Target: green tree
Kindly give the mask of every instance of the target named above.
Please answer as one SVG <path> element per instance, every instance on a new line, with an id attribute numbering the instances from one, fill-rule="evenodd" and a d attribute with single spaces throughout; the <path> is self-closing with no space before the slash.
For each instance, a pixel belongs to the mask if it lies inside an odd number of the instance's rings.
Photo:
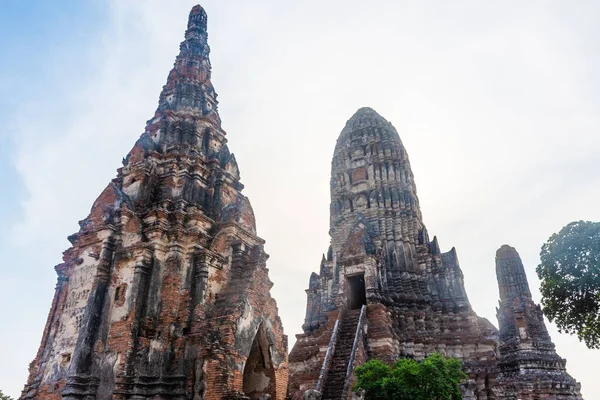
<path id="1" fill-rule="evenodd" d="M 0 400 L 14 400 L 13 398 L 7 395 L 5 395 L 0 389 Z"/>
<path id="2" fill-rule="evenodd" d="M 576 221 L 565 226 L 559 232 L 552 235 L 542 247 L 540 255 L 541 262 L 536 270 L 540 279 L 543 311 L 550 321 L 555 322 L 560 331 L 575 335 L 590 348 L 600 348 L 600 222 Z"/>
<path id="3" fill-rule="evenodd" d="M 447 358 L 438 353 L 434 353 L 420 362 L 410 359 L 400 359 L 392 366 L 387 365 L 379 360 L 371 360 L 356 369 L 357 382 L 353 390 L 365 389 L 367 400 L 462 400 L 460 385 L 468 376 L 461 369 L 461 361 L 454 358 Z"/>

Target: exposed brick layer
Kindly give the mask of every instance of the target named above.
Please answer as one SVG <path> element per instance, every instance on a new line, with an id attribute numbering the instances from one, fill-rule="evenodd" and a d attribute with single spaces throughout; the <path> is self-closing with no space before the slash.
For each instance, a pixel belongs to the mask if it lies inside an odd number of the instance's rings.
<path id="1" fill-rule="evenodd" d="M 199 5 L 191 10 L 187 31 L 174 66 L 160 96 L 158 109 L 112 181 L 96 200 L 88 217 L 80 222 L 80 231 L 68 238 L 74 246 L 64 252 L 63 263 L 56 267 L 58 283 L 38 354 L 30 366 L 30 375 L 21 399 L 125 399 L 133 398 L 206 399 L 258 398 L 268 394 L 274 399 L 284 400 L 287 388 L 287 344 L 275 301 L 270 296 L 271 287 L 262 240 L 256 234 L 253 211 L 247 198 L 243 194 L 235 157 L 229 152 L 218 114 L 216 96 L 210 78 L 205 12 Z M 253 348 L 252 368 L 246 368 Z M 252 391 L 244 394 L 245 387 Z"/>
<path id="2" fill-rule="evenodd" d="M 338 139 L 332 161 L 330 223 L 331 246 L 321 262 L 319 274 L 312 273 L 309 283 L 306 316 L 303 330 L 290 354 L 290 394 L 293 399 L 301 399 L 305 390 L 315 388 L 336 319 L 356 303 L 357 296 L 351 282 L 358 275 L 363 277 L 366 294 L 367 314 L 366 332 L 360 350 L 362 359 L 376 358 L 392 363 L 400 356 L 409 356 L 421 359 L 434 352 L 460 358 L 469 377 L 463 389 L 464 399 L 512 399 L 505 373 L 498 380 L 501 352 L 498 330 L 486 319 L 478 317 L 471 308 L 464 286 L 463 276 L 455 249 L 442 254 L 436 237 L 431 240 L 423 223 L 413 175 L 407 153 L 395 128 L 371 108 L 362 108 L 347 122 Z M 325 380 L 324 399 L 331 392 Z M 342 348 L 336 343 L 335 352 L 348 352 Z M 501 318 L 500 323 L 503 333 L 505 320 Z M 551 382 L 552 373 L 544 375 Z M 517 286 L 528 285 L 519 280 Z"/>
<path id="3" fill-rule="evenodd" d="M 506 400 L 516 399 L 529 400 L 556 399 L 561 400 L 581 400 L 580 385 L 566 371 L 566 360 L 559 357 L 547 331 L 540 306 L 533 302 L 524 268 L 519 255 L 514 248 L 504 245 L 496 252 L 496 270 L 500 294 L 500 302 L 497 314 L 500 326 L 499 345 L 500 352 L 498 382 L 500 388 L 499 399 Z"/>

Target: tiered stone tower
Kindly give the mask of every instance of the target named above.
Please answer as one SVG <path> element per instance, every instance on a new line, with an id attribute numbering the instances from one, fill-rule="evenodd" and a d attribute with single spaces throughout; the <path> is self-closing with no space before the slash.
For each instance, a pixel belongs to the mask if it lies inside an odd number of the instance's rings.
<path id="1" fill-rule="evenodd" d="M 454 249 L 442 254 L 435 236 L 431 241 L 423 223 L 413 175 L 406 151 L 395 128 L 371 108 L 361 108 L 349 120 L 339 136 L 332 161 L 330 223 L 331 246 L 321 262 L 319 275 L 313 273 L 310 279 L 304 333 L 297 336 L 297 342 L 290 354 L 290 393 L 294 399 L 300 399 L 306 389 L 318 389 L 326 400 L 345 398 L 352 383 L 352 372 L 355 365 L 369 358 L 377 358 L 391 362 L 404 354 L 420 359 L 433 352 L 439 352 L 462 359 L 471 379 L 465 390 L 465 399 L 492 399 L 495 380 L 495 366 L 497 331 L 490 322 L 477 316 L 471 308 L 464 288 L 462 272 Z"/>
<path id="2" fill-rule="evenodd" d="M 519 255 L 513 247 L 505 245 L 496 252 L 496 272 L 499 286 L 500 300 L 497 313 L 500 329 L 498 392 L 498 398 L 504 400 L 532 400 L 545 399 L 562 400 L 581 399 L 580 386 L 565 370 L 566 360 L 559 357 L 547 331 L 540 306 L 533 302 L 524 268 Z"/>
<path id="3" fill-rule="evenodd" d="M 206 399 L 263 398 L 284 399 L 287 387 L 287 339 L 283 331 L 276 304 L 269 294 L 272 284 L 269 279 L 262 239 L 257 236 L 252 208 L 244 195 L 235 158 L 229 151 L 218 113 L 216 95 L 211 82 L 206 13 L 199 5 L 192 9 L 180 52 L 161 94 L 157 111 L 119 169 L 117 176 L 104 190 L 93 205 L 89 216 L 80 223 L 81 230 L 68 238 L 73 246 L 64 253 L 64 262 L 56 267 L 58 282 L 39 351 L 30 368 L 30 376 L 20 399 Z"/>

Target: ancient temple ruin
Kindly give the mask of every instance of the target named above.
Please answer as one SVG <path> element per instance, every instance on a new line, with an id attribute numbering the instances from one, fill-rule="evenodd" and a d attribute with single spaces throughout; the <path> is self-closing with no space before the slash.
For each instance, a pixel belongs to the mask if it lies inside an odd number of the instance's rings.
<path id="1" fill-rule="evenodd" d="M 500 332 L 487 320 L 476 315 L 469 303 L 455 249 L 442 253 L 436 237 L 431 239 L 423 223 L 413 175 L 407 153 L 395 128 L 371 108 L 361 108 L 348 120 L 337 141 L 332 161 L 331 180 L 330 227 L 331 245 L 321 261 L 319 274 L 312 273 L 309 283 L 305 322 L 290 355 L 289 391 L 293 400 L 301 399 L 305 392 L 318 393 L 324 399 L 348 399 L 354 382 L 353 368 L 369 359 L 376 358 L 391 363 L 403 355 L 420 359 L 435 351 L 461 359 L 469 378 L 463 388 L 463 398 L 471 400 L 580 399 L 578 384 L 564 371 L 564 361 L 557 356 L 545 329 L 539 308 L 527 297 L 512 296 L 512 282 L 523 282 L 526 275 L 515 272 L 500 250 L 498 273 L 502 301 L 499 313 Z M 525 340 L 514 330 L 524 324 L 529 339 Z M 517 376 L 524 373 L 528 378 L 527 382 L 520 382 Z"/>
<path id="2" fill-rule="evenodd" d="M 474 398 L 488 399 L 494 383 L 497 331 L 490 322 L 477 316 L 471 308 L 464 288 L 463 277 L 455 249 L 442 253 L 437 238 L 431 239 L 423 223 L 413 175 L 407 153 L 395 128 L 371 108 L 361 108 L 348 120 L 337 141 L 332 162 L 330 220 L 331 245 L 321 262 L 319 274 L 310 276 L 305 323 L 290 356 L 290 392 L 294 399 L 300 399 L 305 390 L 313 388 L 323 392 L 323 399 L 344 399 L 352 383 L 353 367 L 373 357 L 392 363 L 402 354 L 421 358 L 435 351 L 461 358 L 472 379 Z"/>
<path id="3" fill-rule="evenodd" d="M 349 120 L 339 136 L 332 161 L 330 225 L 331 245 L 320 263 L 319 273 L 310 275 L 305 322 L 290 355 L 288 384 L 287 341 L 270 287 L 263 240 L 257 236 L 254 215 L 249 201 L 241 192 L 243 187 L 235 157 L 230 153 L 217 109 L 217 96 L 211 82 L 206 12 L 199 6 L 193 7 L 178 57 L 160 96 L 158 109 L 113 179 L 99 196 L 77 232 L 69 237 L 72 247 L 64 252 L 63 262 L 55 267 L 58 279 L 42 341 L 20 399 L 186 399 L 199 400 L 242 399 L 301 399 L 309 389 L 326 399 L 348 399 L 354 382 L 354 367 L 373 357 L 392 363 L 399 357 L 408 356 L 421 359 L 434 351 L 460 358 L 469 377 L 463 388 L 464 400 L 582 400 L 578 383 L 565 370 L 565 360 L 557 356 L 538 305 L 533 302 L 521 260 L 514 249 L 504 245 L 496 254 L 496 270 L 500 291 L 499 330 L 472 310 L 466 293 L 456 251 L 442 252 L 435 236 L 431 240 L 422 219 L 414 178 L 406 151 L 394 126 L 370 108 L 362 108 Z"/>
<path id="4" fill-rule="evenodd" d="M 497 314 L 500 330 L 499 336 L 498 387 L 498 399 L 504 400 L 573 399 L 581 400 L 580 385 L 565 371 L 566 360 L 559 357 L 547 331 L 540 306 L 533 302 L 524 268 L 519 255 L 513 247 L 505 245 L 496 252 L 496 272 L 499 286 L 500 298 Z"/>
<path id="5" fill-rule="evenodd" d="M 63 263 L 56 266 L 58 282 L 39 350 L 30 367 L 30 374 L 20 399 L 243 399 L 284 399 L 287 391 L 287 343 L 274 299 L 269 295 L 271 286 L 262 239 L 257 236 L 254 216 L 249 200 L 240 192 L 243 188 L 235 158 L 230 152 L 217 110 L 217 96 L 211 82 L 206 13 L 199 5 L 192 9 L 180 52 L 160 96 L 158 109 L 141 136 L 123 161 L 123 166 L 93 204 L 89 216 L 80 222 L 80 231 L 68 237 L 73 246 L 64 252 Z"/>

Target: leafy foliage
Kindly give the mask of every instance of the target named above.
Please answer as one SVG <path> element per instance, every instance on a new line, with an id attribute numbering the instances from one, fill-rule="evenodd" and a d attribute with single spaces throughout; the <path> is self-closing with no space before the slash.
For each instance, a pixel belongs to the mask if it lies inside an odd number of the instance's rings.
<path id="1" fill-rule="evenodd" d="M 3 393 L 0 389 L 0 400 L 14 400 L 13 398 L 7 395 L 3 394 Z"/>
<path id="2" fill-rule="evenodd" d="M 366 400 L 462 400 L 460 385 L 468 376 L 461 370 L 461 361 L 454 358 L 446 358 L 437 352 L 425 358 L 421 363 L 411 359 L 399 359 L 394 366 L 390 366 L 378 360 L 371 360 L 356 369 L 357 382 L 354 389 L 362 388 L 366 391 Z"/>
<path id="3" fill-rule="evenodd" d="M 536 270 L 540 279 L 543 311 L 550 321 L 554 321 L 561 332 L 574 334 L 590 348 L 600 348 L 600 222 L 576 221 L 565 226 L 557 233 L 553 234 L 543 246 L 540 254 L 541 262 Z"/>

